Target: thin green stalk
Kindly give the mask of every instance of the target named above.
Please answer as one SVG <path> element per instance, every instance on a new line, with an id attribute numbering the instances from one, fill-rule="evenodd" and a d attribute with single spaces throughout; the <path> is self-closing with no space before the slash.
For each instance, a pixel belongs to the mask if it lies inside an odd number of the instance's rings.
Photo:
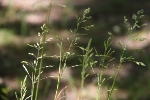
<path id="1" fill-rule="evenodd" d="M 107 100 L 110 100 L 110 98 L 114 89 L 114 88 L 116 81 L 117 78 L 120 71 L 121 65 L 121 63 L 120 63 L 117 69 L 117 71 L 114 78 L 113 83 L 111 87 L 111 90 L 109 90 L 108 95 L 108 96 Z"/>
<path id="2" fill-rule="evenodd" d="M 84 87 L 84 79 L 85 79 L 85 67 L 86 65 L 85 65 L 85 57 L 84 57 L 83 64 L 82 65 L 84 66 L 82 67 L 82 72 L 81 72 L 81 90 L 83 90 L 83 87 Z M 84 55 L 85 56 L 85 55 Z"/>
<path id="3" fill-rule="evenodd" d="M 81 92 L 80 96 L 80 100 L 82 100 L 82 93 L 84 85 L 85 77 L 85 69 L 83 65 L 81 75 L 81 87 L 80 94 Z"/>
<path id="4" fill-rule="evenodd" d="M 81 93 L 80 91 L 81 95 L 83 94 L 82 93 L 84 85 L 85 78 L 86 78 L 88 74 L 86 74 L 86 72 L 88 68 L 90 62 L 90 58 L 91 58 L 93 54 L 91 54 L 91 53 L 93 49 L 90 48 L 91 43 L 92 39 L 90 39 L 87 46 L 85 50 L 85 54 L 83 56 L 82 68 L 81 77 Z M 82 95 L 81 97 L 80 95 L 80 100 L 82 100 Z"/>
<path id="5" fill-rule="evenodd" d="M 108 96 L 107 100 L 110 100 L 112 93 L 114 89 L 114 88 L 117 78 L 122 66 L 123 58 L 125 50 L 123 48 L 123 51 L 120 57 L 120 61 L 118 66 L 117 67 L 117 71 L 114 77 L 113 84 L 112 83 L 111 88 L 108 92 Z"/>
<path id="6" fill-rule="evenodd" d="M 31 95 L 31 100 L 33 100 L 34 96 L 34 85 L 35 87 L 34 79 L 33 78 L 34 78 L 32 74 L 32 84 Z"/>
<path id="7" fill-rule="evenodd" d="M 61 74 L 59 73 L 57 81 L 57 86 L 55 94 L 55 96 L 54 100 L 57 100 L 58 91 L 60 84 L 60 82 Z"/>
<path id="8" fill-rule="evenodd" d="M 58 90 L 60 85 L 61 73 L 62 60 L 62 43 L 61 41 L 60 50 L 60 58 L 58 59 L 60 59 L 59 63 L 60 61 L 59 66 L 59 73 L 57 81 L 57 86 L 55 94 L 55 96 L 54 100 L 57 100 Z"/>
<path id="9" fill-rule="evenodd" d="M 82 70 L 81 74 L 82 72 L 82 76 L 81 87 L 81 91 L 83 89 L 84 85 L 84 77 L 85 73 L 84 68 L 83 66 Z"/>
<path id="10" fill-rule="evenodd" d="M 38 79 L 36 87 L 36 91 L 35 100 L 37 100 L 39 88 L 40 79 L 41 73 L 43 62 L 43 58 L 45 47 L 45 46 L 46 33 L 47 33 L 45 30 L 42 30 L 46 32 L 43 33 L 44 37 L 43 35 L 42 47 L 43 47 L 41 52 L 41 56 L 39 69 L 38 76 L 37 75 Z M 50 13 L 51 13 L 52 1 L 51 2 L 49 5 L 49 9 L 48 13 L 46 17 L 47 22 L 46 23 L 46 27 L 50 26 L 48 25 Z M 46 30 L 47 30 L 47 29 L 46 28 Z"/>
<path id="11" fill-rule="evenodd" d="M 102 68 L 102 71 L 97 74 L 97 79 L 98 77 L 97 82 L 98 80 L 97 85 L 97 95 L 96 100 L 99 100 L 100 96 L 100 92 L 101 88 L 102 85 L 105 80 L 105 78 L 102 78 L 103 73 L 102 75 L 103 70 Z"/>
<path id="12" fill-rule="evenodd" d="M 85 53 L 83 60 L 82 66 L 81 79 L 81 85 L 80 96 L 79 100 L 82 100 L 82 93 L 84 85 L 85 77 L 85 72 L 86 64 L 85 66 L 86 60 L 85 62 L 86 58 L 85 60 L 86 56 L 85 58 L 86 55 Z M 86 54 L 87 52 L 88 52 L 87 50 Z"/>
<path id="13" fill-rule="evenodd" d="M 37 75 L 38 78 L 36 87 L 36 91 L 35 100 L 37 100 L 39 88 L 40 78 L 42 69 L 43 61 L 43 57 L 45 48 L 45 44 L 46 32 L 44 32 L 43 35 L 42 48 L 43 46 L 41 53 L 40 66 L 39 65 L 38 77 Z"/>

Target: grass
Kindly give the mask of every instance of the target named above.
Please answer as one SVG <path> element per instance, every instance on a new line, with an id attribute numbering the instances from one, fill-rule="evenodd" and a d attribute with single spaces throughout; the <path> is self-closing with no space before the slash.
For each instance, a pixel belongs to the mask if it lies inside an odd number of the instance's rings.
<path id="1" fill-rule="evenodd" d="M 92 70 L 95 75 L 97 79 L 97 95 L 94 100 L 100 100 L 101 98 L 101 89 L 103 84 L 109 84 L 106 93 L 107 91 L 107 100 L 112 100 L 112 95 L 115 90 L 115 86 L 117 81 L 118 76 L 122 67 L 123 67 L 123 63 L 128 62 L 132 62 L 137 64 L 138 65 L 145 66 L 145 64 L 139 61 L 136 61 L 134 57 L 130 56 L 126 56 L 125 54 L 127 50 L 127 45 L 120 41 L 118 43 L 122 49 L 122 51 L 120 54 L 119 58 L 115 58 L 112 56 L 115 51 L 111 47 L 112 42 L 111 41 L 115 36 L 110 32 L 108 32 L 109 37 L 104 43 L 104 50 L 103 54 L 99 54 L 96 48 L 91 46 L 92 42 L 92 38 L 90 39 L 89 40 L 86 47 L 77 45 L 80 39 L 80 36 L 86 35 L 88 34 L 81 34 L 78 30 L 83 30 L 87 31 L 91 29 L 95 25 L 82 26 L 83 23 L 85 23 L 92 18 L 89 14 L 90 12 L 90 8 L 84 10 L 83 15 L 84 16 L 78 17 L 77 15 L 77 24 L 75 29 L 70 31 L 68 34 L 75 36 L 73 40 L 68 37 L 63 38 L 58 36 L 54 38 L 58 40 L 57 45 L 59 50 L 59 54 L 57 55 L 46 55 L 45 52 L 45 47 L 47 46 L 47 42 L 49 42 L 53 41 L 53 38 L 46 39 L 46 34 L 50 33 L 49 32 L 49 27 L 47 23 L 43 24 L 43 26 L 41 26 L 42 32 L 38 32 L 39 40 L 40 41 L 35 44 L 28 44 L 29 46 L 34 48 L 37 50 L 37 54 L 32 53 L 28 53 L 29 55 L 34 57 L 35 58 L 32 62 L 22 61 L 23 67 L 27 73 L 27 74 L 21 84 L 20 96 L 16 95 L 17 100 L 25 100 L 29 99 L 34 100 L 38 100 L 39 96 L 39 89 L 40 81 L 43 80 L 41 76 L 43 72 L 43 68 L 48 68 L 55 67 L 57 66 L 50 65 L 44 66 L 43 62 L 44 58 L 55 58 L 59 60 L 58 69 L 58 75 L 56 76 L 49 76 L 44 79 L 50 78 L 52 77 L 57 79 L 57 83 L 54 98 L 54 100 L 66 100 L 66 96 L 65 89 L 68 87 L 65 87 L 60 90 L 61 81 L 63 72 L 64 72 L 67 67 L 69 57 L 70 58 L 75 57 L 79 58 L 79 64 L 73 65 L 70 67 L 81 67 L 81 80 L 78 97 L 77 96 L 78 100 L 84 100 L 84 99 L 88 100 L 88 98 L 83 97 L 83 91 L 85 83 L 86 78 L 89 76 L 89 71 Z M 126 24 L 129 38 L 128 41 L 132 40 L 139 41 L 143 41 L 146 39 L 144 38 L 138 38 L 138 34 L 133 34 L 134 30 L 141 27 L 145 25 L 146 24 L 140 25 L 139 26 L 138 20 L 144 16 L 143 14 L 144 10 L 141 10 L 132 16 L 132 19 L 136 22 L 132 25 L 131 26 L 126 17 L 124 17 L 124 23 Z M 107 78 L 103 77 L 103 72 L 105 69 L 109 69 L 110 66 L 113 66 L 115 70 L 115 74 Z M 71 48 L 75 48 L 80 50 L 83 54 L 75 54 L 77 53 L 71 51 Z M 31 89 L 29 90 L 27 88 L 27 79 L 29 79 L 31 83 Z M 63 49 L 65 44 L 69 44 L 69 47 L 65 50 Z M 115 59 L 118 63 L 118 65 L 114 65 L 112 64 Z M 50 15 L 49 11 L 47 17 L 47 22 L 49 22 L 48 19 Z M 27 90 L 32 92 L 27 96 Z M 98 68 L 97 72 L 94 71 L 94 68 Z M 28 71 L 30 67 L 34 71 Z M 52 4 L 50 4 L 50 10 L 51 12 L 51 8 Z M 112 80 L 112 83 L 111 83 L 107 80 Z M 141 50 L 141 48 L 134 48 L 137 49 Z M 93 59 L 96 58 L 97 60 Z"/>

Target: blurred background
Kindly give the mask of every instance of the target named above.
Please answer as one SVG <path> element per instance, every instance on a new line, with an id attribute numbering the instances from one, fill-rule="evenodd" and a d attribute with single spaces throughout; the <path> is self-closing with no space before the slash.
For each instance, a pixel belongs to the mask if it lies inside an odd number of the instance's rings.
<path id="1" fill-rule="evenodd" d="M 49 19 L 49 24 L 50 32 L 46 37 L 53 37 L 57 35 L 63 37 L 67 37 L 70 29 L 76 29 L 76 15 L 81 16 L 86 8 L 90 7 L 92 9 L 89 15 L 93 16 L 91 20 L 89 20 L 87 24 L 94 24 L 94 28 L 89 31 L 85 31 L 81 30 L 80 33 L 88 33 L 88 35 L 80 38 L 79 45 L 87 46 L 87 40 L 92 37 L 93 38 L 92 45 L 94 47 L 96 47 L 99 53 L 103 53 L 104 49 L 103 43 L 108 37 L 108 32 L 112 32 L 115 37 L 112 42 L 112 48 L 116 51 L 113 55 L 114 57 L 119 58 L 122 48 L 120 48 L 117 42 L 121 40 L 128 45 L 128 50 L 125 56 L 133 56 L 139 61 L 143 62 L 147 66 L 143 67 L 129 62 L 123 63 L 123 67 L 120 73 L 115 87 L 117 89 L 112 95 L 113 100 L 150 100 L 150 47 L 150 34 L 149 36 L 150 28 L 149 24 L 150 14 L 150 1 L 148 0 L 53 0 L 53 4 L 51 12 Z M 19 92 L 20 84 L 26 74 L 22 66 L 21 61 L 25 60 L 30 61 L 34 60 L 27 54 L 30 52 L 36 53 L 36 50 L 27 46 L 28 43 L 35 43 L 39 41 L 37 33 L 41 31 L 40 26 L 46 22 L 46 16 L 50 8 L 49 5 L 51 0 L 0 0 L 0 96 L 0 100 L 16 100 L 14 92 Z M 68 86 L 66 92 L 67 96 L 67 100 L 77 100 L 78 96 L 78 90 L 80 79 L 80 72 L 81 68 L 78 67 L 74 68 L 67 68 L 64 73 L 64 79 L 62 79 L 61 88 Z M 133 32 L 140 34 L 140 38 L 146 38 L 146 41 L 138 42 L 133 41 L 127 42 L 127 29 L 124 23 L 124 15 L 128 18 L 131 23 L 133 23 L 132 19 L 132 15 L 143 8 L 145 17 L 139 21 L 141 24 L 146 23 L 148 25 L 139 29 Z M 53 100 L 54 93 L 56 84 L 56 78 L 49 78 L 42 81 L 42 84 L 40 86 L 40 96 L 41 100 Z M 86 80 L 85 85 L 84 94 L 85 100 L 94 100 L 96 93 L 96 85 L 94 75 L 92 75 Z M 59 51 L 56 45 L 56 41 L 52 41 L 46 48 L 46 54 L 57 54 Z M 47 68 L 42 76 L 43 77 L 54 75 L 58 74 L 57 67 L 53 68 Z M 55 66 L 57 66 L 59 60 L 54 59 L 45 59 L 44 65 L 50 64 Z M 107 92 L 106 94 L 107 84 L 103 84 L 102 89 L 101 96 L 101 100 L 106 100 Z M 115 72 L 114 68 L 109 68 L 104 71 L 104 76 L 108 77 L 114 74 Z M 79 61 L 75 58 L 68 61 L 69 65 L 72 65 Z M 145 50 L 145 52 L 136 52 L 134 49 L 136 48 L 141 48 Z M 66 7 L 58 6 L 60 5 L 66 5 Z M 28 84 L 30 88 L 30 83 L 28 83 Z"/>

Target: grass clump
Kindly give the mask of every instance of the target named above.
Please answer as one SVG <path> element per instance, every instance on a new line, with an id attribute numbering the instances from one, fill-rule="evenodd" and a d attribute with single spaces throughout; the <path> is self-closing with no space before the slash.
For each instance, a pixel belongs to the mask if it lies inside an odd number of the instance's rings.
<path id="1" fill-rule="evenodd" d="M 145 66 L 144 63 L 136 61 L 134 57 L 130 56 L 125 57 L 125 53 L 127 50 L 127 45 L 122 43 L 121 40 L 119 43 L 122 48 L 122 51 L 119 58 L 117 58 L 110 56 L 116 51 L 111 48 L 112 41 L 111 43 L 111 41 L 115 36 L 110 32 L 108 32 L 109 37 L 104 43 L 104 52 L 103 54 L 99 54 L 95 47 L 92 47 L 91 42 L 92 44 L 92 38 L 88 40 L 87 47 L 83 47 L 78 45 L 78 41 L 80 40 L 80 36 L 84 34 L 79 34 L 79 30 L 82 29 L 86 30 L 86 31 L 91 29 L 94 25 L 90 25 L 82 27 L 82 23 L 85 23 L 86 21 L 91 19 L 92 17 L 88 15 L 90 11 L 90 7 L 89 9 L 84 10 L 83 16 L 79 17 L 75 17 L 77 18 L 77 24 L 76 29 L 72 30 L 71 29 L 69 34 L 74 36 L 74 40 L 69 38 L 70 37 L 62 38 L 58 36 L 54 37 L 58 40 L 57 45 L 59 50 L 59 54 L 57 55 L 49 55 L 47 56 L 44 51 L 45 51 L 46 43 L 51 41 L 54 39 L 52 38 L 46 39 L 46 34 L 50 33 L 49 32 L 48 24 L 44 24 L 41 28 L 42 32 L 37 34 L 39 35 L 40 41 L 35 44 L 31 45 L 29 43 L 29 46 L 34 48 L 37 50 L 37 54 L 32 53 L 28 53 L 35 58 L 31 63 L 26 61 L 22 61 L 23 66 L 25 70 L 27 73 L 27 75 L 21 83 L 20 97 L 17 96 L 17 94 L 16 94 L 17 100 L 25 100 L 29 99 L 34 100 L 38 100 L 39 90 L 39 86 L 41 79 L 42 81 L 41 75 L 43 72 L 43 68 L 52 67 L 51 65 L 45 66 L 43 66 L 43 59 L 48 57 L 51 58 L 55 58 L 59 59 L 58 70 L 58 75 L 56 76 L 49 76 L 45 78 L 52 77 L 53 77 L 57 78 L 57 83 L 54 98 L 54 100 L 66 100 L 66 96 L 64 94 L 61 98 L 60 95 L 61 94 L 65 91 L 66 87 L 60 90 L 61 81 L 62 75 L 67 66 L 68 59 L 72 57 L 78 57 L 80 62 L 81 63 L 71 66 L 72 67 L 82 67 L 81 72 L 81 83 L 79 91 L 78 100 L 83 100 L 83 90 L 84 88 L 85 80 L 89 75 L 89 70 L 92 70 L 95 75 L 97 79 L 97 95 L 94 100 L 100 100 L 101 98 L 101 88 L 103 84 L 108 82 L 109 78 L 113 80 L 112 83 L 109 83 L 107 91 L 107 100 L 111 100 L 112 94 L 115 89 L 115 85 L 120 71 L 124 62 L 126 62 L 130 61 L 142 66 Z M 129 26 L 129 23 L 127 22 L 128 18 L 124 17 L 125 24 L 127 25 L 128 29 L 128 35 L 131 37 L 128 39 L 142 40 L 135 37 L 139 35 L 137 34 L 132 34 L 134 29 L 142 26 L 138 25 L 138 19 L 143 17 L 143 10 L 139 10 L 136 15 L 135 13 L 133 16 L 133 20 L 135 20 L 135 22 L 133 26 Z M 110 64 L 112 64 L 114 60 L 118 60 L 118 65 L 112 65 L 115 69 L 115 74 L 111 76 L 108 78 L 103 77 L 103 72 L 105 69 L 109 69 Z M 27 96 L 26 95 L 27 91 L 27 87 L 26 82 L 27 82 L 27 78 L 29 78 L 31 82 L 31 95 Z M 83 54 L 76 54 L 70 50 L 72 49 L 70 48 L 76 48 L 81 50 Z M 69 48 L 68 48 L 64 50 L 63 49 L 64 44 L 69 44 Z M 31 72 L 28 71 L 28 67 L 29 67 L 34 70 Z M 94 68 L 98 68 L 97 72 L 94 71 Z M 97 60 L 93 59 L 96 56 Z M 48 16 L 49 18 L 50 13 L 49 11 Z"/>

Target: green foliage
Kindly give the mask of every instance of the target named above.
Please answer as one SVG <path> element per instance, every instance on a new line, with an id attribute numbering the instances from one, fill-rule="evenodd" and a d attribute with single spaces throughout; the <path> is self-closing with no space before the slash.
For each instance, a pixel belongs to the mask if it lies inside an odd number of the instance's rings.
<path id="1" fill-rule="evenodd" d="M 44 67 L 43 66 L 43 59 L 46 57 L 59 59 L 58 75 L 56 76 L 57 80 L 57 84 L 55 93 L 54 98 L 54 100 L 66 99 L 65 96 L 61 97 L 60 98 L 60 94 L 64 91 L 65 91 L 66 87 L 64 87 L 59 93 L 59 90 L 61 82 L 62 75 L 67 66 L 67 62 L 70 57 L 77 56 L 79 59 L 80 63 L 76 65 L 71 66 L 74 67 L 82 67 L 81 74 L 81 83 L 79 95 L 79 100 L 82 100 L 82 93 L 86 79 L 89 75 L 88 71 L 91 70 L 95 73 L 93 69 L 94 67 L 98 67 L 99 69 L 97 73 L 96 72 L 97 82 L 97 95 L 96 100 L 99 100 L 100 96 L 101 88 L 105 81 L 106 83 L 108 79 L 112 79 L 113 81 L 108 87 L 107 94 L 108 92 L 107 99 L 107 100 L 111 100 L 112 94 L 115 89 L 115 85 L 117 80 L 117 78 L 124 62 L 130 61 L 142 66 L 145 66 L 145 64 L 141 62 L 135 61 L 135 58 L 131 56 L 127 57 L 126 58 L 125 53 L 127 50 L 127 46 L 120 41 L 119 43 L 122 48 L 122 53 L 120 54 L 120 58 L 115 58 L 111 56 L 115 51 L 111 48 L 111 44 L 112 44 L 111 40 L 115 37 L 111 32 L 108 32 L 109 36 L 109 38 L 108 39 L 104 41 L 104 53 L 99 55 L 96 49 L 97 48 L 92 47 L 92 39 L 89 39 L 89 41 L 86 47 L 87 48 L 78 45 L 78 40 L 79 42 L 80 36 L 79 29 L 91 30 L 90 29 L 95 25 L 90 25 L 82 27 L 81 25 L 88 20 L 89 20 L 93 17 L 87 15 L 90 13 L 90 8 L 84 10 L 84 13 L 82 17 L 76 17 L 77 19 L 77 24 L 76 29 L 72 30 L 71 29 L 69 34 L 74 36 L 74 40 L 69 38 L 70 37 L 62 38 L 58 36 L 54 37 L 58 40 L 57 45 L 59 50 L 59 54 L 57 55 L 53 55 L 47 56 L 44 51 L 46 43 L 52 41 L 53 39 L 54 38 L 50 38 L 46 40 L 46 35 L 49 31 L 48 24 L 45 24 L 41 27 L 42 31 L 41 33 L 37 33 L 40 39 L 37 43 L 32 45 L 28 44 L 29 46 L 34 48 L 37 50 L 37 54 L 31 53 L 29 53 L 29 55 L 34 57 L 35 59 L 31 63 L 26 61 L 22 61 L 23 67 L 27 73 L 28 76 L 32 85 L 31 90 L 31 95 L 26 97 L 27 87 L 26 83 L 27 81 L 27 76 L 25 77 L 23 82 L 21 82 L 21 88 L 20 92 L 22 97 L 18 98 L 16 94 L 16 96 L 17 100 L 26 100 L 30 98 L 32 99 L 30 100 L 37 100 L 38 98 L 39 85 L 41 80 L 42 80 L 41 75 L 43 72 L 42 68 L 52 67 L 52 65 L 48 65 Z M 133 26 L 130 26 L 127 18 L 125 17 L 124 16 L 124 21 L 128 28 L 128 35 L 130 36 L 129 40 L 134 38 L 138 35 L 136 34 L 132 34 L 133 30 L 142 26 L 144 25 L 138 25 L 138 20 L 143 17 L 143 10 L 138 11 L 136 15 L 135 13 L 132 18 L 135 22 Z M 118 65 L 113 66 L 115 69 L 115 74 L 108 78 L 104 78 L 103 76 L 103 72 L 105 69 L 109 69 L 110 64 L 112 64 L 114 60 L 118 60 Z M 72 48 L 75 47 L 81 50 L 83 54 L 81 55 L 76 54 L 71 52 L 71 48 Z M 69 44 L 69 48 L 67 50 L 63 50 L 64 43 L 65 43 Z M 32 72 L 28 71 L 28 67 L 32 69 L 34 70 Z M 93 60 L 93 56 L 98 58 L 98 60 Z M 49 77 L 44 78 L 45 79 Z M 49 76 L 52 77 L 54 76 Z"/>

